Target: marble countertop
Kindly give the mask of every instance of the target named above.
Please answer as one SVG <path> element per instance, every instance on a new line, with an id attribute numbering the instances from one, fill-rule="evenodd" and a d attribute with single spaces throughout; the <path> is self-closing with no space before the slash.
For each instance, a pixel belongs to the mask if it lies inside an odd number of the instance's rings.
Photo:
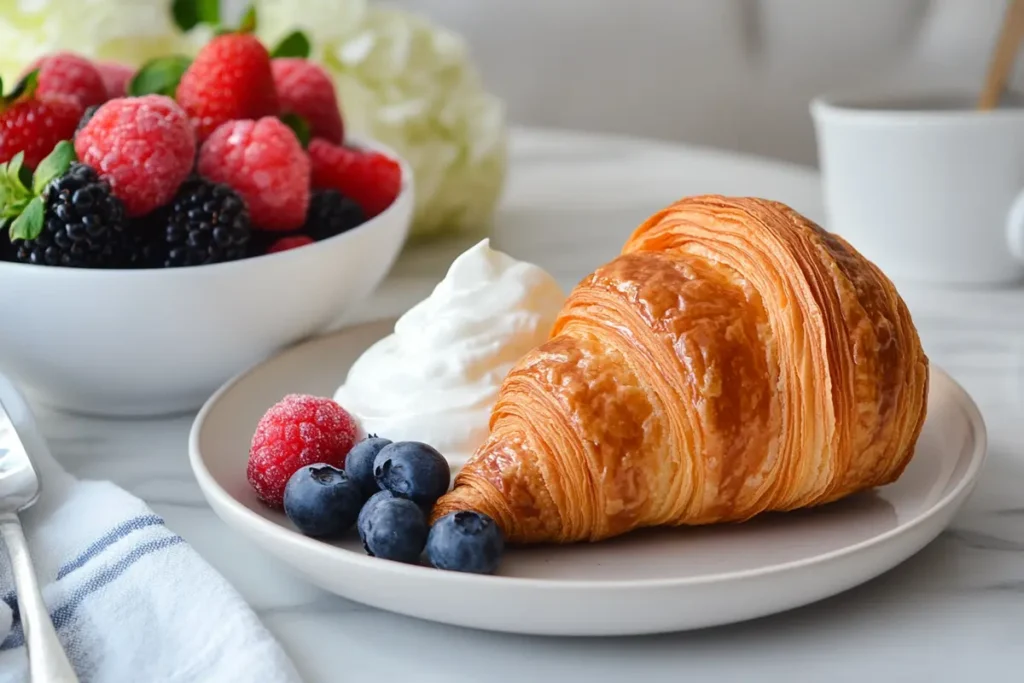
<path id="1" fill-rule="evenodd" d="M 902 286 L 931 359 L 964 385 L 980 406 L 989 429 L 991 455 L 975 491 L 946 533 L 906 563 L 866 585 L 809 607 L 747 623 L 691 633 L 621 639 L 554 639 L 485 633 L 427 623 L 361 606 L 315 589 L 251 543 L 228 530 L 205 503 L 188 467 L 186 446 L 192 415 L 156 420 L 98 420 L 40 411 L 39 418 L 59 462 L 80 478 L 110 479 L 142 498 L 235 585 L 277 637 L 310 683 L 367 680 L 461 683 L 543 681 L 863 681 L 1019 680 L 1024 663 L 1020 649 L 1024 628 L 1024 397 L 1021 386 L 1024 351 L 1024 289 L 946 291 Z M 613 254 L 638 221 L 679 196 L 704 192 L 751 194 L 782 200 L 816 220 L 823 218 L 818 176 L 811 170 L 726 153 L 619 138 L 518 129 L 513 136 L 511 177 L 492 238 L 495 247 L 542 264 L 568 286 Z M 456 254 L 471 242 L 468 238 L 407 249 L 380 291 L 347 321 L 395 315 L 428 293 Z"/>

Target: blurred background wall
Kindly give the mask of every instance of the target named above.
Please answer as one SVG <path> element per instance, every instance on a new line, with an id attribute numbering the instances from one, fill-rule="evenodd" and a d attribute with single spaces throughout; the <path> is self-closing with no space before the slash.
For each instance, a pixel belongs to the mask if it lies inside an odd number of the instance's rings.
<path id="1" fill-rule="evenodd" d="M 972 93 L 979 88 L 1006 0 L 392 0 L 391 4 L 422 13 L 464 35 L 489 87 L 505 99 L 512 122 L 640 135 L 732 149 L 807 164 L 815 162 L 814 138 L 807 106 L 810 97 L 823 91 L 883 87 L 957 88 Z M 1024 81 L 1019 72 L 1013 82 Z"/>

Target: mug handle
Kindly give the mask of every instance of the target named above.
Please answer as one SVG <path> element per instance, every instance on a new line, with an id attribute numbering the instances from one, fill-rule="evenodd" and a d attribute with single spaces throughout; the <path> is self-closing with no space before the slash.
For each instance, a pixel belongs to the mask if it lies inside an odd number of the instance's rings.
<path id="1" fill-rule="evenodd" d="M 1019 261 L 1024 262 L 1024 191 L 1021 191 L 1016 197 L 1011 205 L 1007 218 L 1006 229 L 1006 236 L 1009 249 L 1012 255 Z"/>

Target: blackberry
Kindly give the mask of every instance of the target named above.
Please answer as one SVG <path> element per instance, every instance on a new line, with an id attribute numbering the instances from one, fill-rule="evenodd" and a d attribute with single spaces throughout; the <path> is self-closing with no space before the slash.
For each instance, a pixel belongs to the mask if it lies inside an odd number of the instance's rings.
<path id="1" fill-rule="evenodd" d="M 301 231 L 317 241 L 329 238 L 347 231 L 360 225 L 366 221 L 366 215 L 357 203 L 350 198 L 333 189 L 313 191 L 307 212 L 306 221 Z"/>
<path id="2" fill-rule="evenodd" d="M 120 266 L 123 257 L 122 242 L 125 218 L 123 203 L 112 194 L 111 187 L 89 166 L 77 162 L 71 164 L 66 173 L 52 181 L 43 192 L 45 210 L 42 230 L 36 238 L 31 240 L 12 240 L 14 259 L 20 262 L 41 265 L 88 268 L 111 268 Z"/>
<path id="3" fill-rule="evenodd" d="M 236 260 L 246 257 L 252 233 L 249 213 L 245 203 L 237 193 L 227 186 L 194 176 L 182 185 L 170 204 L 150 221 L 162 224 L 162 232 L 152 244 L 154 257 L 162 267 L 196 266 Z"/>

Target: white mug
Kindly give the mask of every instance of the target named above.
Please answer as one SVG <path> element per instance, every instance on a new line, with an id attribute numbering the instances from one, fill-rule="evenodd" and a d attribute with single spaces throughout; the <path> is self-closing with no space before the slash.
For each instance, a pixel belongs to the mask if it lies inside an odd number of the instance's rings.
<path id="1" fill-rule="evenodd" d="M 822 175 L 828 229 L 844 237 L 892 279 L 935 284 L 986 285 L 1013 282 L 1024 276 L 1024 107 L 1009 106 L 989 111 L 972 110 L 971 97 L 912 97 L 901 98 L 818 98 L 811 103 Z"/>

